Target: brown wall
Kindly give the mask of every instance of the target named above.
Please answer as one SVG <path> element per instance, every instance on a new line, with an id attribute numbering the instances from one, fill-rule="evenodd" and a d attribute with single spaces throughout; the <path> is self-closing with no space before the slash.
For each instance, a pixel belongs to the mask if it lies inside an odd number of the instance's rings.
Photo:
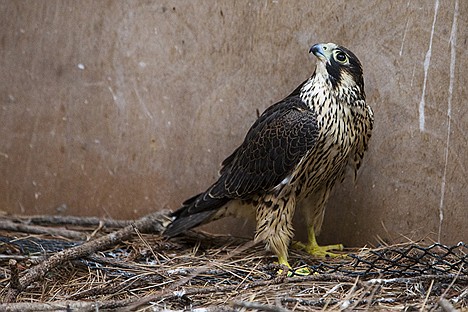
<path id="1" fill-rule="evenodd" d="M 375 109 L 376 125 L 369 152 L 356 186 L 349 179 L 337 189 L 329 205 L 321 241 L 360 245 L 375 241 L 376 236 L 392 240 L 404 234 L 416 240 L 429 235 L 449 244 L 468 239 L 467 144 L 468 1 L 280 1 L 12 1 L 0 2 L 0 209 L 12 213 L 90 215 L 117 218 L 136 218 L 156 209 L 167 208 L 175 209 L 181 201 L 209 185 L 217 175 L 218 164 L 238 145 L 259 111 L 285 96 L 313 72 L 315 60 L 306 52 L 313 43 L 333 41 L 352 49 L 364 64 L 368 101 Z M 216 230 L 228 229 L 236 234 L 243 221 L 217 223 Z"/>

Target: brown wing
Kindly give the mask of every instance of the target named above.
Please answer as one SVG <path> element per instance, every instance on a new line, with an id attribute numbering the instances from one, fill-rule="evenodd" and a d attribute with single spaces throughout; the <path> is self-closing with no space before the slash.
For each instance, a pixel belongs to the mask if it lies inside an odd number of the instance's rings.
<path id="1" fill-rule="evenodd" d="M 270 191 L 288 177 L 306 154 L 314 147 L 318 131 L 316 117 L 308 108 L 297 95 L 293 95 L 267 109 L 256 121 L 247 134 L 243 142 L 222 164 L 219 179 L 205 192 L 197 195 L 186 201 L 181 208 L 173 213 L 176 218 L 164 233 L 168 236 L 173 236 L 202 223 L 229 201 L 233 199 L 246 199 L 255 194 L 260 194 Z"/>
<path id="2" fill-rule="evenodd" d="M 249 131 L 242 145 L 229 157 L 224 161 L 220 179 L 213 187 L 210 193 L 213 197 L 225 196 L 231 198 L 247 198 L 254 194 L 263 193 L 271 190 L 290 174 L 306 154 L 315 144 L 317 133 L 317 126 L 315 114 L 308 109 L 298 97 L 290 97 L 266 110 Z"/>

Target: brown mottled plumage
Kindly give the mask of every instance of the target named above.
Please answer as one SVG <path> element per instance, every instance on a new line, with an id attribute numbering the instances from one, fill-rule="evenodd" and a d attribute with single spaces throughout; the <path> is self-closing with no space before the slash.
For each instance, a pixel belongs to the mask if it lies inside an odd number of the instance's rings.
<path id="1" fill-rule="evenodd" d="M 184 202 L 183 206 L 172 214 L 174 218 L 163 234 L 172 237 L 194 227 L 228 215 L 256 217 L 257 225 L 255 240 L 265 242 L 267 249 L 273 251 L 278 257 L 279 263 L 287 265 L 288 247 L 293 236 L 292 220 L 297 206 L 302 211 L 309 227 L 309 245 L 299 245 L 310 253 L 321 256 L 326 255 L 330 249 L 342 248 L 341 245 L 319 247 L 314 237 L 320 230 L 328 197 L 336 181 L 343 179 L 346 166 L 351 165 L 357 173 L 373 128 L 373 111 L 366 103 L 361 64 L 355 55 L 345 48 L 332 43 L 314 45 L 310 50 L 318 59 L 314 74 L 283 100 L 266 109 L 249 130 L 243 142 L 222 164 L 219 179 L 203 193 L 197 195 Z"/>

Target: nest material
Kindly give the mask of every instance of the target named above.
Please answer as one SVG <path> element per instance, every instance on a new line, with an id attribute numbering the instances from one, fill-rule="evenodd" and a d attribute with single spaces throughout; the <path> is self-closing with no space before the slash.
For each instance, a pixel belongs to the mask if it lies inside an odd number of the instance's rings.
<path id="1" fill-rule="evenodd" d="M 274 264 L 275 258 L 265 252 L 263 246 L 253 244 L 250 240 L 196 233 L 166 240 L 157 235 L 144 234 L 134 230 L 134 235 L 104 250 L 100 250 L 50 267 L 40 280 L 36 280 L 17 293 L 14 303 L 0 305 L 0 310 L 21 311 L 100 311 L 117 309 L 147 311 L 183 311 L 187 310 L 208 311 L 299 311 L 322 310 L 386 310 L 390 309 L 451 311 L 468 308 L 467 248 L 464 244 L 448 247 L 441 245 L 422 246 L 414 243 L 359 250 L 347 250 L 350 256 L 344 259 L 315 260 L 301 251 L 291 250 L 290 261 L 294 268 L 306 266 L 317 274 L 287 277 L 286 270 L 278 274 L 282 268 Z M 83 244 L 76 237 L 89 237 L 112 232 L 110 228 L 100 227 L 97 231 L 88 224 L 68 226 L 74 238 L 66 239 L 57 236 L 57 223 L 43 226 L 45 233 L 49 227 L 52 234 L 23 234 L 12 230 L 0 232 L 0 264 L 2 269 L 0 275 L 0 298 L 6 298 L 34 266 L 58 251 Z"/>

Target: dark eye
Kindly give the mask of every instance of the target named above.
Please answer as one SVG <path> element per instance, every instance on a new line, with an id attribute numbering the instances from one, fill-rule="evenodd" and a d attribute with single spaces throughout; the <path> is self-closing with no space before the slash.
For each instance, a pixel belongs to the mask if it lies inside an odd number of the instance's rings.
<path id="1" fill-rule="evenodd" d="M 340 51 L 341 52 L 339 52 L 335 54 L 335 58 L 338 62 L 342 63 L 346 63 L 348 59 L 346 54 L 345 53 Z"/>

